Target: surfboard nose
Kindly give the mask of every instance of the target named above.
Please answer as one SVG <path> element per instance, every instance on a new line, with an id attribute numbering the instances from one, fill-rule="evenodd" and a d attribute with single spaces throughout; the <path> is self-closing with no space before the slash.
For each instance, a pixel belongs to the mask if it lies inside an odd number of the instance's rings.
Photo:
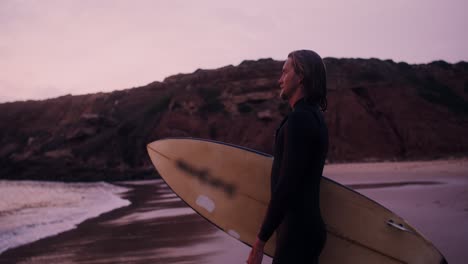
<path id="1" fill-rule="evenodd" d="M 147 149 L 150 150 L 150 149 L 152 150 L 156 150 L 161 149 L 161 146 L 165 144 L 162 142 L 166 141 L 163 139 L 162 140 L 158 140 L 151 142 L 147 144 Z"/>
<path id="2" fill-rule="evenodd" d="M 162 140 L 157 140 L 147 144 L 147 151 L 151 158 L 152 157 L 159 158 L 163 157 L 165 158 L 169 158 L 167 155 L 167 148 L 170 148 L 170 139 L 160 139 Z M 157 155 L 153 155 L 150 153 L 153 153 Z"/>

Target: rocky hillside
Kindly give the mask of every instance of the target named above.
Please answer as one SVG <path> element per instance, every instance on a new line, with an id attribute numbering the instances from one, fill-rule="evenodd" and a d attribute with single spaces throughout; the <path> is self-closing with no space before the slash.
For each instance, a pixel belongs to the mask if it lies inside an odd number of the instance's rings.
<path id="1" fill-rule="evenodd" d="M 156 177 L 146 153 L 146 143 L 166 137 L 194 137 L 212 139 L 231 143 L 271 153 L 274 130 L 288 110 L 288 106 L 278 98 L 278 87 L 277 82 L 283 62 L 268 59 L 256 61 L 245 61 L 237 66 L 228 66 L 214 70 L 198 70 L 190 74 L 179 74 L 145 86 L 121 91 L 75 96 L 69 95 L 47 100 L 6 103 L 0 105 L 0 178 L 22 179 L 77 180 L 114 180 Z M 325 115 L 329 126 L 330 145 L 328 162 L 425 159 L 468 155 L 468 62 L 450 64 L 440 61 L 422 65 L 412 65 L 374 59 L 341 59 L 327 58 L 325 61 L 329 76 L 329 108 Z"/>

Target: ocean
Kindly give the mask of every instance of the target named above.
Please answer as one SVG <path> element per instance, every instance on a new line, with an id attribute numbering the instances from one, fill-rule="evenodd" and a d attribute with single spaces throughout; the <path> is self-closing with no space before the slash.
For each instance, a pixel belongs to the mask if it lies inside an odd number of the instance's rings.
<path id="1" fill-rule="evenodd" d="M 102 182 L 92 183 L 69 183 L 34 181 L 12 181 L 0 180 L 0 254 L 5 251 L 46 237 L 55 235 L 74 228 L 80 223 L 87 219 L 95 217 L 101 214 L 131 204 L 128 200 L 122 199 L 119 194 L 126 192 L 126 188 Z"/>

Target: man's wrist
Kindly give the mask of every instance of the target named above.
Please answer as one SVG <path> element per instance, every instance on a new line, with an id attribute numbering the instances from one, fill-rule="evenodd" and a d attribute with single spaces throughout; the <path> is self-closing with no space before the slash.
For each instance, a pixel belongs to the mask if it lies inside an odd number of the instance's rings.
<path id="1" fill-rule="evenodd" d="M 266 242 L 261 240 L 261 239 L 257 237 L 257 238 L 254 245 L 255 248 L 262 249 L 262 251 L 264 247 L 266 243 Z"/>

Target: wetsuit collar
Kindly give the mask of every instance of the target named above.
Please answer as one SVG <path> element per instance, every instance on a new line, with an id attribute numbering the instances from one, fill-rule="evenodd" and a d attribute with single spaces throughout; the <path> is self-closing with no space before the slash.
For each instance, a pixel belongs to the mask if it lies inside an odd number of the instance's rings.
<path id="1" fill-rule="evenodd" d="M 318 107 L 317 103 L 313 103 L 306 101 L 305 97 L 303 97 L 297 101 L 294 105 L 292 109 L 294 111 L 295 109 L 300 108 L 306 106 L 314 106 L 312 107 L 316 108 Z"/>

